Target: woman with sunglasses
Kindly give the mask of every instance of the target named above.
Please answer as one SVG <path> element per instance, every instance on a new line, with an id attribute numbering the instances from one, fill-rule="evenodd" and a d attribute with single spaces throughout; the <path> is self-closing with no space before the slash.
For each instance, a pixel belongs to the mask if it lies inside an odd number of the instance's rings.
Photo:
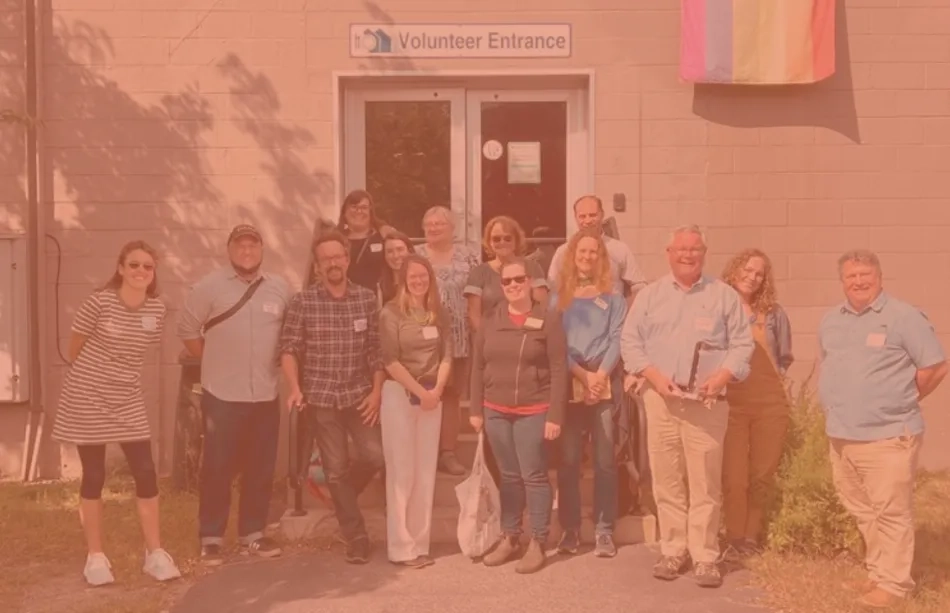
<path id="1" fill-rule="evenodd" d="M 379 283 L 381 299 L 383 306 L 395 298 L 400 282 L 400 269 L 408 256 L 415 253 L 414 245 L 408 236 L 400 232 L 393 230 L 386 235 L 383 245 L 385 265 Z"/>
<path id="2" fill-rule="evenodd" d="M 463 292 L 467 299 L 468 319 L 472 330 L 478 332 L 483 315 L 488 315 L 495 307 L 506 302 L 501 283 L 500 269 L 504 264 L 524 256 L 526 248 L 526 241 L 523 229 L 513 218 L 506 216 L 496 216 L 486 224 L 482 245 L 489 260 L 475 267 L 470 273 Z M 547 304 L 548 286 L 543 270 L 534 259 L 525 259 L 526 271 L 531 278 L 531 290 L 533 299 L 542 304 Z"/>
<path id="3" fill-rule="evenodd" d="M 515 572 L 525 574 L 540 571 L 546 564 L 545 552 L 552 507 L 552 493 L 548 472 L 545 441 L 554 440 L 559 436 L 567 398 L 567 364 L 566 341 L 560 313 L 533 299 L 531 294 L 532 280 L 523 259 L 514 259 L 500 266 L 500 279 L 506 302 L 483 317 L 473 345 L 470 421 L 476 431 L 485 430 L 501 475 L 500 479 L 502 538 L 483 559 L 485 566 L 500 566 L 522 555 Z M 522 520 L 526 505 L 531 524 L 531 539 L 523 555 L 520 543 Z"/>
<path id="4" fill-rule="evenodd" d="M 448 382 L 452 361 L 453 340 L 447 316 L 441 307 L 435 274 L 429 262 L 420 255 L 407 255 L 401 270 L 396 297 L 384 306 L 380 315 L 380 341 L 383 363 L 389 378 L 383 385 L 380 416 L 386 472 L 387 545 L 389 560 L 398 565 L 420 568 L 434 563 L 429 554 L 432 514 L 441 419 L 441 397 Z"/>
<path id="5" fill-rule="evenodd" d="M 595 557 L 615 557 L 617 550 L 612 536 L 617 510 L 617 470 L 614 449 L 613 408 L 620 395 L 620 339 L 626 311 L 626 302 L 623 296 L 614 292 L 609 254 L 599 231 L 587 229 L 576 233 L 567 245 L 554 302 L 563 319 L 567 339 L 568 366 L 572 374 L 571 399 L 566 413 L 561 440 L 561 460 L 558 469 L 558 513 L 563 533 L 558 546 L 559 553 L 576 554 L 580 544 L 581 510 L 580 482 L 582 451 L 587 433 L 591 436 L 593 448 L 594 484 Z"/>
<path id="6" fill-rule="evenodd" d="M 341 209 L 338 228 L 349 239 L 350 249 L 350 262 L 348 273 L 349 279 L 354 283 L 376 292 L 384 267 L 384 238 L 392 229 L 376 217 L 374 203 L 369 192 L 362 190 L 354 190 L 345 197 Z"/>
<path id="7" fill-rule="evenodd" d="M 88 549 L 83 575 L 91 586 L 100 586 L 114 582 L 111 565 L 102 548 L 102 490 L 106 476 L 106 444 L 119 444 L 126 458 L 135 483 L 138 511 L 146 546 L 143 571 L 160 582 L 181 577 L 179 569 L 160 543 L 158 492 L 156 473 L 151 450 L 151 438 L 141 381 L 141 371 L 148 346 L 160 342 L 167 308 L 157 297 L 156 252 L 143 241 L 133 241 L 124 246 L 120 252 L 114 274 L 108 282 L 84 301 L 75 316 L 69 348 L 70 367 L 65 379 L 51 437 L 59 442 L 76 445 L 82 468 L 79 511 Z"/>

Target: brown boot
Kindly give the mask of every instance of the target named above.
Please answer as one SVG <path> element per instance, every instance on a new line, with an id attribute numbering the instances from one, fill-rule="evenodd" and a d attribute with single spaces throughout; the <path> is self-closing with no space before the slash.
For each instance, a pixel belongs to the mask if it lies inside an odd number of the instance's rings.
<path id="1" fill-rule="evenodd" d="M 841 585 L 844 590 L 861 593 L 864 594 L 876 588 L 876 584 L 872 580 L 865 578 L 866 579 L 844 581 Z"/>
<path id="2" fill-rule="evenodd" d="M 859 604 L 867 607 L 880 609 L 889 608 L 902 602 L 903 598 L 876 587 L 857 600 Z"/>
<path id="3" fill-rule="evenodd" d="M 491 567 L 500 566 L 514 559 L 520 553 L 521 548 L 518 536 L 504 536 L 492 550 L 483 557 L 483 565 Z"/>
<path id="4" fill-rule="evenodd" d="M 524 555 L 516 566 L 515 571 L 520 574 L 529 574 L 537 572 L 543 568 L 546 564 L 545 546 L 539 541 L 533 538 L 530 542 Z"/>

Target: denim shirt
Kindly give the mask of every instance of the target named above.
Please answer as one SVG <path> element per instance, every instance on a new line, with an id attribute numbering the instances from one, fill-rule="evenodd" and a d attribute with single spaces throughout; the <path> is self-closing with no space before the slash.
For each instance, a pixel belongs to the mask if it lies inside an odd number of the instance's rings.
<path id="1" fill-rule="evenodd" d="M 766 337 L 770 353 L 781 374 L 785 374 L 787 370 L 794 361 L 792 350 L 792 339 L 790 322 L 786 313 L 782 307 L 776 304 L 773 308 L 765 317 L 765 325 Z M 750 319 L 750 323 L 755 324 L 757 315 L 753 315 Z"/>

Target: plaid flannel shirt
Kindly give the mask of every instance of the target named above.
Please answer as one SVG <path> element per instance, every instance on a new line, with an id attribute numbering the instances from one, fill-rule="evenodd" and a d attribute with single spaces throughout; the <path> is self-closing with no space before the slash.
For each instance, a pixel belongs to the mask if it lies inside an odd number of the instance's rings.
<path id="1" fill-rule="evenodd" d="M 305 402 L 311 406 L 342 409 L 354 407 L 364 400 L 372 389 L 374 373 L 383 369 L 378 326 L 379 312 L 376 295 L 369 290 L 348 282 L 346 296 L 336 299 L 320 284 L 314 285 L 294 297 L 287 309 L 280 340 L 280 354 L 296 355 L 300 370 L 300 382 Z"/>

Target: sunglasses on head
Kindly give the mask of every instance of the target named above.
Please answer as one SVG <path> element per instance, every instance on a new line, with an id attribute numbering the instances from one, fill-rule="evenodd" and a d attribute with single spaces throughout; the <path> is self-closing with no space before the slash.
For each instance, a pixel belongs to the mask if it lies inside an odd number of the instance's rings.
<path id="1" fill-rule="evenodd" d="M 128 262 L 127 265 L 131 270 L 136 270 L 141 267 L 145 271 L 149 272 L 153 271 L 155 267 L 154 264 L 136 262 L 132 262 Z"/>
<path id="2" fill-rule="evenodd" d="M 512 235 L 495 235 L 490 237 L 490 241 L 495 244 L 505 243 L 509 243 L 513 242 L 514 238 Z"/>
<path id="3" fill-rule="evenodd" d="M 517 275 L 519 276 L 508 277 L 504 277 L 500 280 L 503 286 L 508 286 L 512 284 L 512 283 L 521 284 L 525 282 L 528 276 L 525 275 Z"/>

